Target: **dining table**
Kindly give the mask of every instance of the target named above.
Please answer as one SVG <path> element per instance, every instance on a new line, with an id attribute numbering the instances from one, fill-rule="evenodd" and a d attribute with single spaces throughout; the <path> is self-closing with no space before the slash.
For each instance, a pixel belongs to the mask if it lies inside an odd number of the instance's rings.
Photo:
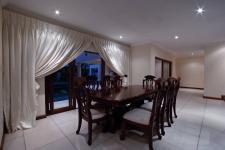
<path id="1" fill-rule="evenodd" d="M 114 131 L 119 128 L 120 128 L 121 123 L 123 114 L 130 109 L 132 108 L 130 107 L 138 107 L 138 105 L 140 105 L 144 103 L 144 99 L 150 96 L 151 95 L 156 93 L 156 90 L 152 88 L 148 88 L 143 86 L 144 85 L 130 85 L 126 86 L 123 86 L 115 88 L 108 88 L 97 91 L 96 92 L 93 97 L 94 101 L 105 104 L 105 105 L 109 106 L 110 110 L 112 113 L 113 127 L 112 127 Z"/>
<path id="2" fill-rule="evenodd" d="M 144 87 L 141 85 L 129 85 L 127 86 L 123 86 L 115 88 L 103 89 L 96 92 L 94 96 L 94 100 L 97 102 L 103 103 L 107 105 L 109 105 L 113 107 L 118 107 L 123 106 L 127 104 L 133 103 L 138 101 L 142 101 L 144 98 L 149 96 L 150 95 L 155 93 L 156 91 L 156 90 L 152 88 L 148 88 Z"/>

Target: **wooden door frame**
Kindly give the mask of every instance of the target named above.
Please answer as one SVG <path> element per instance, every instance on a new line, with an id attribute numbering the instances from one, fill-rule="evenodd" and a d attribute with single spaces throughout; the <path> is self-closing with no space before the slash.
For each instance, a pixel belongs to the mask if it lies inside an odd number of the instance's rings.
<path id="1" fill-rule="evenodd" d="M 169 75 L 171 78 L 172 74 L 172 61 L 167 60 L 159 57 L 155 57 L 155 61 L 158 60 L 162 61 L 161 70 L 161 76 L 162 78 L 164 73 L 163 68 L 163 64 L 166 63 L 164 62 L 169 63 Z"/>

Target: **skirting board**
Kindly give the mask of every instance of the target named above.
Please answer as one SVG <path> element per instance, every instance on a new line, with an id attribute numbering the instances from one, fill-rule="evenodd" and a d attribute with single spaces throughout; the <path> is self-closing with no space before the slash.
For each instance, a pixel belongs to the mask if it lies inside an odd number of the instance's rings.
<path id="1" fill-rule="evenodd" d="M 220 100 L 224 100 L 221 98 L 217 97 L 205 96 L 203 94 L 203 98 L 207 99 Z"/>
<path id="2" fill-rule="evenodd" d="M 204 88 L 189 87 L 181 86 L 180 88 L 195 89 L 202 90 L 204 90 Z"/>
<path id="3" fill-rule="evenodd" d="M 46 115 L 40 115 L 42 116 L 37 116 L 36 119 L 37 120 L 43 119 L 47 117 Z"/>

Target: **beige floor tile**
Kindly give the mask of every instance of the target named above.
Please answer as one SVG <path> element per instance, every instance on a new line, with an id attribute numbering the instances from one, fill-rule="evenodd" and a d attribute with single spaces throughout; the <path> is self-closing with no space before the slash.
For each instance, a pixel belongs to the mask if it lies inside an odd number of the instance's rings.
<path id="1" fill-rule="evenodd" d="M 13 139 L 4 143 L 4 145 L 3 150 L 27 150 L 25 149 L 25 145 L 24 138 L 23 137 L 20 137 Z"/>

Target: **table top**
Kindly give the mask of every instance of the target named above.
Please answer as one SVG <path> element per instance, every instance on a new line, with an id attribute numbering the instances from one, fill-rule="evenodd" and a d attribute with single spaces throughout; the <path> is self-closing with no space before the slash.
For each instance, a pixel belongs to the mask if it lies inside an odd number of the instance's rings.
<path id="1" fill-rule="evenodd" d="M 154 93 L 156 91 L 153 89 L 147 89 L 142 87 L 144 86 L 140 85 L 129 85 L 129 86 L 112 89 L 97 91 L 94 97 L 94 100 L 100 102 L 112 105 L 122 105 L 130 103 L 134 101 L 140 100 L 141 99 L 149 95 L 150 94 Z"/>

